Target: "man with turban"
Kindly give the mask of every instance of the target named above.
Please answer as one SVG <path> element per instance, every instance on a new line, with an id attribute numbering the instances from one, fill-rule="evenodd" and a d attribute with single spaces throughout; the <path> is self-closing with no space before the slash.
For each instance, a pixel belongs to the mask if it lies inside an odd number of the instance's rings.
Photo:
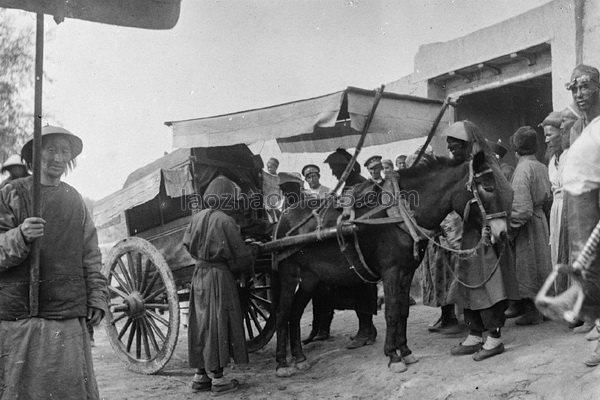
<path id="1" fill-rule="evenodd" d="M 573 135 L 576 125 L 583 121 L 585 126 L 579 138 L 572 143 L 565 164 L 563 175 L 563 186 L 566 192 L 565 197 L 568 210 L 568 234 L 570 247 L 574 257 L 582 250 L 592 231 L 600 219 L 599 195 L 600 187 L 600 117 L 600 103 L 599 99 L 600 85 L 598 70 L 590 66 L 580 65 L 573 71 L 573 78 L 567 87 L 572 93 L 577 106 L 584 116 L 575 123 L 571 132 Z M 583 305 L 583 317 L 592 321 L 600 317 L 600 295 L 596 282 L 584 286 L 585 299 Z M 600 342 L 590 357 L 583 362 L 589 366 L 595 366 L 600 364 Z M 596 273 L 600 268 L 600 257 L 596 256 L 588 268 Z"/>
<path id="2" fill-rule="evenodd" d="M 512 305 L 507 312 L 507 317 L 520 317 L 514 322 L 518 325 L 540 324 L 543 320 L 542 314 L 535 307 L 533 300 L 552 269 L 549 242 L 549 229 L 545 212 L 551 200 L 551 185 L 549 180 L 547 167 L 536 159 L 537 143 L 537 133 L 531 126 L 522 126 L 511 137 L 511 144 L 516 152 L 518 161 L 513 176 L 511 184 L 514 191 L 514 197 L 510 219 L 509 236 L 514 240 L 515 248 L 515 264 L 518 283 L 520 300 Z"/>
<path id="3" fill-rule="evenodd" d="M 192 392 L 211 391 L 217 395 L 237 390 L 239 382 L 234 379 L 227 381 L 223 375 L 223 368 L 228 365 L 231 357 L 238 364 L 248 363 L 248 357 L 242 315 L 237 286 L 232 272 L 248 271 L 252 266 L 257 252 L 246 246 L 233 216 L 238 208 L 237 202 L 241 194 L 241 189 L 232 181 L 221 174 L 209 184 L 203 195 L 203 202 L 207 208 L 194 215 L 184 235 L 183 242 L 184 246 L 196 261 L 196 266 L 191 283 L 188 334 L 189 362 L 191 367 L 197 369 L 192 381 Z"/>
<path id="4" fill-rule="evenodd" d="M 591 117 L 599 106 L 600 100 L 600 74 L 597 68 L 583 64 L 579 64 L 572 72 L 571 79 L 566 85 L 567 90 L 571 91 L 574 104 L 580 117 L 576 122 L 571 129 L 571 136 L 570 141 L 572 145 L 592 119 Z"/>

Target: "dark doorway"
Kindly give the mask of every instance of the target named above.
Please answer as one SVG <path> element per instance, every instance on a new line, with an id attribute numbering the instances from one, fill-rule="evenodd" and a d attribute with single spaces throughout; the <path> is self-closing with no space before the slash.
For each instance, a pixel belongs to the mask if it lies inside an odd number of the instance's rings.
<path id="1" fill-rule="evenodd" d="M 504 161 L 512 165 L 516 165 L 516 158 L 509 144 L 509 138 L 520 126 L 529 125 L 536 128 L 538 132 L 538 159 L 543 162 L 545 147 L 543 130 L 536 126 L 553 110 L 552 103 L 552 91 L 551 74 L 546 74 L 538 77 L 488 90 L 466 95 L 460 97 L 458 106 L 456 110 L 456 120 L 471 120 L 481 128 L 487 139 L 494 141 L 500 140 L 509 150 Z"/>

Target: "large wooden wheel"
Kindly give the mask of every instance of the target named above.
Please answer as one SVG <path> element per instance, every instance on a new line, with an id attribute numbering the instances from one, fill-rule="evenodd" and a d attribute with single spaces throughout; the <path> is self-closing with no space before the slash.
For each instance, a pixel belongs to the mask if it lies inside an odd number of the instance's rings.
<path id="1" fill-rule="evenodd" d="M 167 364 L 173 353 L 177 342 L 179 327 L 179 306 L 176 286 L 171 272 L 164 258 L 152 244 L 142 238 L 130 237 L 119 242 L 111 250 L 103 267 L 103 273 L 108 278 L 110 299 L 109 312 L 104 321 L 108 338 L 117 355 L 132 371 L 145 374 L 152 374 L 158 372 Z"/>
<path id="2" fill-rule="evenodd" d="M 264 347 L 271 339 L 275 331 L 275 312 L 272 308 L 273 304 L 273 294 L 271 285 L 272 273 L 269 269 L 268 271 L 258 272 L 254 275 L 242 276 L 240 280 L 239 295 L 246 334 L 248 351 L 254 352 Z"/>

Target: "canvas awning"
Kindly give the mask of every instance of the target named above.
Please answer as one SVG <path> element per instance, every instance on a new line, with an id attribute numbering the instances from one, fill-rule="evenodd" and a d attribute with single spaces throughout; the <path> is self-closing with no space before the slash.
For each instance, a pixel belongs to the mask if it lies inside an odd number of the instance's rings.
<path id="1" fill-rule="evenodd" d="M 95 204 L 93 217 L 95 224 L 99 227 L 109 225 L 125 211 L 152 200 L 159 194 L 162 182 L 165 189 L 165 194 L 172 198 L 180 197 L 182 193 L 189 194 L 193 193 L 192 177 L 190 167 L 190 149 L 179 149 L 160 158 L 147 165 L 136 170 L 129 175 L 122 189 L 100 200 Z"/>
<path id="2" fill-rule="evenodd" d="M 180 0 L 0 0 L 0 7 L 20 9 L 31 12 L 52 15 L 59 21 L 64 18 L 72 18 L 115 25 L 149 29 L 171 29 L 176 25 L 180 12 Z"/>
<path id="3" fill-rule="evenodd" d="M 220 146 L 242 143 L 249 144 L 257 142 L 276 139 L 282 152 L 329 152 L 339 147 L 350 148 L 355 146 L 368 115 L 372 107 L 375 91 L 349 87 L 346 90 L 319 97 L 263 108 L 210 117 L 180 121 L 172 121 L 164 123 L 173 129 L 173 146 L 182 148 Z M 391 93 L 384 93 L 373 118 L 365 144 L 367 146 L 423 137 L 427 135 L 442 105 L 441 101 Z M 445 116 L 437 129 L 442 129 L 449 121 L 449 117 Z"/>

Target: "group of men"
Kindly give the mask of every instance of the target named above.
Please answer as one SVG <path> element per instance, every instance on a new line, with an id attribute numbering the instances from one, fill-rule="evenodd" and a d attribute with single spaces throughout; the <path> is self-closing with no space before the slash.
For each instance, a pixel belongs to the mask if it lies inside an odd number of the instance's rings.
<path id="1" fill-rule="evenodd" d="M 572 93 L 574 104 L 559 112 L 553 112 L 540 123 L 546 137 L 548 167 L 536 158 L 539 148 L 538 134 L 533 126 L 521 126 L 510 138 L 511 148 L 516 152 L 517 162 L 515 169 L 501 163 L 502 170 L 509 181 L 514 195 L 509 223 L 509 252 L 514 252 L 509 261 L 505 253 L 501 259 L 487 256 L 477 260 L 474 270 L 487 270 L 499 262 L 502 269 L 502 258 L 508 260 L 513 266 L 502 271 L 502 280 L 494 283 L 494 273 L 490 273 L 488 282 L 482 288 L 489 300 L 486 305 L 465 301 L 464 292 L 475 292 L 455 280 L 455 271 L 464 271 L 461 261 L 450 252 L 431 245 L 422 264 L 423 304 L 442 308 L 441 318 L 428 329 L 433 332 L 456 333 L 461 331 L 455 312 L 455 305 L 464 310 L 464 317 L 469 330 L 468 337 L 450 352 L 454 355 L 473 354 L 476 360 L 481 359 L 481 348 L 487 349 L 486 358 L 503 352 L 504 348 L 500 339 L 500 329 L 508 318 L 516 318 L 516 325 L 532 325 L 542 323 L 544 318 L 534 305 L 534 299 L 555 263 L 569 264 L 579 252 L 600 217 L 598 210 L 598 192 L 600 177 L 597 154 L 599 145 L 597 123 L 600 112 L 600 76 L 597 69 L 586 65 L 579 65 L 574 70 L 567 87 Z M 461 217 L 449 215 L 442 225 L 442 240 L 451 247 L 459 248 L 467 236 L 461 230 Z M 473 138 L 455 124 L 447 130 L 448 149 L 453 156 L 473 142 Z M 590 366 L 600 365 L 600 344 L 584 364 Z M 488 143 L 500 160 L 506 152 L 498 143 Z M 590 340 L 598 339 L 600 333 L 596 326 L 588 336 Z M 556 292 L 565 291 L 567 284 L 564 280 L 555 286 Z M 480 311 L 480 318 L 474 321 L 472 317 L 473 307 Z M 482 331 L 488 331 L 488 339 L 484 342 L 481 338 Z"/>

